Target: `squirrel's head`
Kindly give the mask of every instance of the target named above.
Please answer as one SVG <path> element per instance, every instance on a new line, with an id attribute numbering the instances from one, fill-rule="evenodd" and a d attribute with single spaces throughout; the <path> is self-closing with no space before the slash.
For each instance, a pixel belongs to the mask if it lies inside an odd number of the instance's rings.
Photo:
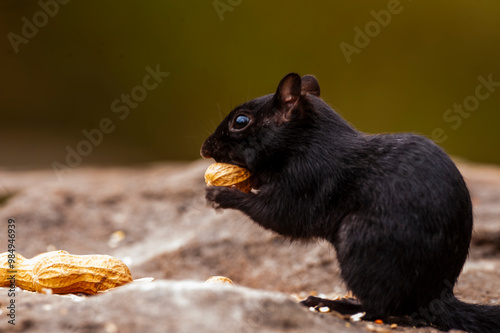
<path id="1" fill-rule="evenodd" d="M 206 139 L 201 149 L 201 156 L 205 158 L 212 158 L 219 162 L 229 163 L 241 166 L 253 171 L 262 163 L 267 164 L 282 159 L 287 153 L 290 146 L 296 143 L 298 131 L 304 130 L 308 123 L 308 116 L 314 107 L 310 101 L 320 95 L 319 85 L 315 77 L 311 75 L 307 75 L 301 78 L 297 73 L 289 73 L 280 81 L 276 93 L 257 98 L 234 108 L 220 124 L 211 136 Z"/>

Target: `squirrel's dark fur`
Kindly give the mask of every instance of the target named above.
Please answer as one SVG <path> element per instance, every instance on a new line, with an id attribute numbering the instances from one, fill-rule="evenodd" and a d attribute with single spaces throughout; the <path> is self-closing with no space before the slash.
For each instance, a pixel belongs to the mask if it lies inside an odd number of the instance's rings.
<path id="1" fill-rule="evenodd" d="M 252 100 L 237 107 L 227 116 L 201 147 L 202 157 L 246 167 L 252 174 L 253 193 L 244 193 L 233 187 L 208 187 L 206 198 L 216 207 L 240 210 L 263 227 L 294 239 L 322 238 L 328 240 L 336 250 L 342 277 L 358 301 L 332 301 L 311 297 L 305 301 L 306 305 L 324 304 L 338 310 L 351 313 L 365 311 L 368 319 L 407 315 L 424 320 L 441 329 L 459 329 L 477 333 L 500 332 L 500 306 L 475 305 L 463 303 L 454 297 L 453 289 L 468 254 L 473 222 L 471 199 L 466 185 L 456 166 L 443 150 L 427 138 L 412 134 L 367 135 L 356 130 L 319 98 L 319 85 L 313 76 L 301 77 L 293 72 L 282 79 L 275 93 Z"/>

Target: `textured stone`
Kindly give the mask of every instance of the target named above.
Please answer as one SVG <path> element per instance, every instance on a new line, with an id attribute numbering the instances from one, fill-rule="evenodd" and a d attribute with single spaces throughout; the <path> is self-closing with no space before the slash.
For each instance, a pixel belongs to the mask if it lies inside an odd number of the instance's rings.
<path id="1" fill-rule="evenodd" d="M 78 168 L 65 175 L 61 183 L 52 171 L 0 171 L 0 236 L 0 252 L 7 252 L 7 220 L 12 217 L 16 222 L 16 251 L 27 257 L 49 250 L 65 250 L 74 254 L 108 254 L 123 260 L 129 267 L 134 278 L 155 277 L 155 282 L 135 283 L 92 297 L 45 295 L 19 291 L 16 295 L 16 326 L 7 324 L 6 307 L 10 299 L 5 288 L 0 288 L 0 331 L 47 332 L 135 332 L 302 332 L 307 331 L 366 332 L 366 323 L 349 323 L 331 313 L 313 313 L 295 303 L 289 298 L 289 294 L 314 292 L 342 296 L 347 292 L 340 278 L 334 250 L 327 242 L 319 241 L 306 244 L 289 241 L 264 230 L 237 211 L 216 211 L 206 206 L 204 198 L 204 173 L 210 161 L 197 161 L 190 163 L 169 163 L 130 168 Z M 473 197 L 476 221 L 472 250 L 456 289 L 458 296 L 467 301 L 500 304 L 500 258 L 500 168 L 459 162 L 459 166 L 467 181 Z M 209 276 L 227 276 L 236 286 L 212 285 L 203 283 Z M 398 331 L 417 332 L 437 332 L 431 328 L 400 327 Z"/>

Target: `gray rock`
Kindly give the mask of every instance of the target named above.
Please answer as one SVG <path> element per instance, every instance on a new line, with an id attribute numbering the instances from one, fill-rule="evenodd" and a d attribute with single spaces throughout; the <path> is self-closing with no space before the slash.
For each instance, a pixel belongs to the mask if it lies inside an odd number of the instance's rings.
<path id="1" fill-rule="evenodd" d="M 190 281 L 173 281 L 161 280 L 148 283 L 133 283 L 96 296 L 89 297 L 50 295 L 44 295 L 27 292 L 21 292 L 17 298 L 18 305 L 15 326 L 9 325 L 4 319 L 0 323 L 0 331 L 16 330 L 26 332 L 126 332 L 184 332 L 188 333 L 197 332 L 305 332 L 312 328 L 324 331 L 347 332 L 363 332 L 364 323 L 348 323 L 351 329 L 346 328 L 346 322 L 337 319 L 330 315 L 316 314 L 292 301 L 282 294 L 234 286 L 208 284 Z M 1 295 L 2 304 L 6 301 L 5 296 Z"/>
<path id="2" fill-rule="evenodd" d="M 313 292 L 343 296 L 347 291 L 340 278 L 334 250 L 328 243 L 321 241 L 306 243 L 291 242 L 264 230 L 237 211 L 217 212 L 205 205 L 203 173 L 210 162 L 198 161 L 189 164 L 181 163 L 160 164 L 133 168 L 79 168 L 67 173 L 60 182 L 53 171 L 0 171 L 0 235 L 7 233 L 7 219 L 14 218 L 16 222 L 16 251 L 27 257 L 49 250 L 62 249 L 74 254 L 109 254 L 123 260 L 130 268 L 134 278 L 154 277 L 156 282 L 141 284 L 135 283 L 92 297 L 45 295 L 26 292 L 18 292 L 16 327 L 8 325 L 5 313 L 9 299 L 6 288 L 0 289 L 1 310 L 0 331 L 53 332 L 65 331 L 86 332 L 286 332 L 332 331 L 339 332 L 365 332 L 367 323 L 350 323 L 334 315 L 312 313 L 288 298 L 291 293 L 307 294 Z M 500 168 L 459 162 L 459 167 L 467 180 L 475 205 L 476 224 L 471 254 L 456 289 L 458 296 L 467 301 L 500 304 L 500 258 Z M 238 285 L 232 288 L 202 284 L 212 274 L 230 277 Z M 435 332 L 432 328 L 399 327 L 398 331 L 417 332 Z M 0 239 L 0 252 L 7 252 L 7 236 Z M 123 237 L 115 237 L 118 230 Z"/>

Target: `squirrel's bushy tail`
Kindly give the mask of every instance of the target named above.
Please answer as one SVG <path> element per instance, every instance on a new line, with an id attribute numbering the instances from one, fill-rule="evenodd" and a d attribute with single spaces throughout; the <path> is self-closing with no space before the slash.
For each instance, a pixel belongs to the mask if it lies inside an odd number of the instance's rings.
<path id="1" fill-rule="evenodd" d="M 457 299 L 452 294 L 447 297 L 440 300 L 441 304 L 435 304 L 433 311 L 436 314 L 429 321 L 441 329 L 447 330 L 452 329 L 458 329 L 473 333 L 495 333 L 500 332 L 500 306 L 495 306 L 475 304 L 470 304 L 462 302 Z"/>

